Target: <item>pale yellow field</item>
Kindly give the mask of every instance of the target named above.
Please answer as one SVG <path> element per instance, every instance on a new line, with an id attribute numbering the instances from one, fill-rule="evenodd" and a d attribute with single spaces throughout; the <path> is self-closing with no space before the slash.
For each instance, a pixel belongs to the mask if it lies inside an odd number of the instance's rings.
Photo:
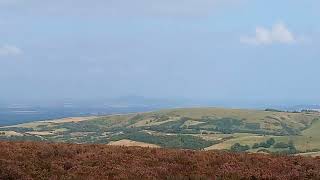
<path id="1" fill-rule="evenodd" d="M 316 157 L 320 157 L 320 152 L 311 152 L 307 153 L 302 153 L 296 155 L 305 156 Z"/>
<path id="2" fill-rule="evenodd" d="M 160 146 L 153 144 L 152 144 L 141 142 L 134 141 L 130 140 L 125 139 L 117 141 L 113 142 L 111 142 L 107 145 L 122 146 L 132 146 L 145 147 L 156 148 L 160 148 Z"/>
<path id="3" fill-rule="evenodd" d="M 33 122 L 21 124 L 11 126 L 7 126 L 1 127 L 0 128 L 10 128 L 14 127 L 27 128 L 36 128 L 38 126 L 44 125 L 49 126 L 53 124 L 61 124 L 71 122 L 78 122 L 91 120 L 97 118 L 96 116 L 89 116 L 87 117 L 74 117 L 59 119 L 52 120 L 48 120 Z"/>
<path id="4" fill-rule="evenodd" d="M 155 126 L 163 124 L 169 122 L 171 122 L 179 120 L 179 118 L 171 118 L 171 119 L 164 121 L 156 122 L 152 121 L 152 122 L 149 121 L 153 119 L 149 118 L 148 119 L 142 120 L 132 125 L 132 127 L 136 127 L 151 126 Z"/>
<path id="5" fill-rule="evenodd" d="M 4 135 L 0 135 L 1 136 L 23 136 L 23 134 L 15 132 L 16 131 L 0 131 L 0 133 L 4 133 Z"/>
<path id="6" fill-rule="evenodd" d="M 187 127 L 200 124 L 203 124 L 205 122 L 201 122 L 192 120 L 189 120 L 185 122 L 182 126 L 186 126 Z"/>
<path id="7" fill-rule="evenodd" d="M 90 120 L 98 117 L 96 116 L 91 116 L 87 117 L 74 117 L 60 119 L 54 120 L 41 121 L 43 122 L 48 123 L 53 123 L 58 124 L 72 122 L 78 122 Z"/>
<path id="8" fill-rule="evenodd" d="M 45 131 L 37 132 L 39 131 L 34 131 L 30 132 L 25 132 L 25 134 L 34 135 L 45 136 L 49 135 L 53 135 L 54 133 L 53 132 Z"/>
<path id="9" fill-rule="evenodd" d="M 69 134 L 71 135 L 70 136 L 74 137 L 78 137 L 87 136 L 91 134 L 94 134 L 94 132 L 73 132 Z"/>
<path id="10" fill-rule="evenodd" d="M 232 135 L 234 136 L 234 138 L 229 140 L 224 141 L 224 142 L 205 148 L 205 150 L 215 150 L 230 149 L 232 145 L 236 144 L 234 143 L 239 143 L 242 145 L 247 145 L 251 146 L 255 143 L 259 143 L 265 141 L 271 137 L 269 136 L 261 136 L 252 134 L 240 133 L 236 133 Z"/>

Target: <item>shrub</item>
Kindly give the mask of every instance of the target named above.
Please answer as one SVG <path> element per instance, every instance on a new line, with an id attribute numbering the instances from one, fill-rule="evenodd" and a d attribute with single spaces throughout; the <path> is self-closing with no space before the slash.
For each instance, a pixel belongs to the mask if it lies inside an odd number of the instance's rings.
<path id="1" fill-rule="evenodd" d="M 236 144 L 232 145 L 230 150 L 234 152 L 244 152 L 250 149 L 251 148 L 247 145 L 242 145 L 239 143 L 234 143 Z"/>
<path id="2" fill-rule="evenodd" d="M 252 147 L 252 149 L 256 149 L 260 147 L 260 144 L 259 143 L 255 143 Z"/>
<path id="3" fill-rule="evenodd" d="M 254 149 L 260 148 L 261 147 L 266 148 L 270 148 L 273 144 L 274 146 L 275 142 L 274 138 L 269 138 L 267 141 L 259 143 L 255 143 L 252 147 Z"/>
<path id="4" fill-rule="evenodd" d="M 268 108 L 266 109 L 265 110 L 265 111 L 272 112 L 284 112 L 281 110 L 276 109 Z"/>
<path id="5" fill-rule="evenodd" d="M 267 140 L 266 143 L 267 145 L 271 146 L 275 144 L 275 142 L 274 138 L 271 138 Z"/>

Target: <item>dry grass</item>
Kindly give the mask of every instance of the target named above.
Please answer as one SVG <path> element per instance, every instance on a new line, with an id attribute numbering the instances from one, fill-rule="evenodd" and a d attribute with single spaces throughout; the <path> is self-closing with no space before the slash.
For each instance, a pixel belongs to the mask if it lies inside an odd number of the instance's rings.
<path id="1" fill-rule="evenodd" d="M 320 157 L 320 152 L 310 152 L 306 153 L 301 153 L 297 155 L 303 156 L 316 157 Z"/>
<path id="2" fill-rule="evenodd" d="M 25 134 L 35 135 L 44 136 L 53 135 L 54 133 L 53 132 L 45 131 L 37 132 L 39 131 L 33 131 L 31 132 L 26 132 Z"/>
<path id="3" fill-rule="evenodd" d="M 230 149 L 230 147 L 236 143 L 240 143 L 240 144 L 252 146 L 255 143 L 259 143 L 265 141 L 271 137 L 265 136 L 261 136 L 252 134 L 248 134 L 244 133 L 243 134 L 239 133 L 232 135 L 235 137 L 231 139 L 218 144 L 213 145 L 204 149 L 209 150 L 217 150 Z"/>
<path id="4" fill-rule="evenodd" d="M 160 148 L 160 146 L 153 144 L 146 143 L 142 142 L 135 141 L 124 139 L 122 140 L 117 141 L 113 142 L 110 142 L 109 145 L 120 146 L 124 146 L 131 147 L 129 146 L 140 147 L 145 147 L 156 148 Z"/>
<path id="5" fill-rule="evenodd" d="M 90 116 L 88 117 L 73 117 L 60 119 L 56 120 L 52 120 L 44 121 L 42 122 L 49 123 L 53 123 L 58 124 L 63 123 L 74 122 L 78 122 L 90 120 L 98 117 L 94 116 Z"/>
<path id="6" fill-rule="evenodd" d="M 0 136 L 19 136 L 23 136 L 23 134 L 13 131 L 0 131 L 0 135 L 1 134 Z M 2 134 L 3 133 L 5 134 Z"/>
<path id="7" fill-rule="evenodd" d="M 37 128 L 35 127 L 40 126 L 44 125 L 48 126 L 56 124 L 61 124 L 71 122 L 75 123 L 78 122 L 91 120 L 97 118 L 96 116 L 90 116 L 86 117 L 73 117 L 60 119 L 48 120 L 32 122 L 9 126 L 0 127 L 1 128 L 10 128 L 14 127 L 27 128 Z"/>

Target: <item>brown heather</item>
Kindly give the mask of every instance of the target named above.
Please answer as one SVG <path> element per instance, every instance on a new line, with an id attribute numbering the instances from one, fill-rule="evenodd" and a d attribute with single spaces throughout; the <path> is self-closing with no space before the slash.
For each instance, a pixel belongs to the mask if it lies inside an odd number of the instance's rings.
<path id="1" fill-rule="evenodd" d="M 132 147 L 116 147 L 104 145 L 91 145 L 59 144 L 24 142 L 19 143 L 7 142 L 0 142 L 0 179 L 85 179 L 173 179 L 276 179 L 320 179 L 320 158 L 312 158 L 296 156 L 276 156 L 259 154 L 233 153 L 224 152 L 179 150 Z"/>

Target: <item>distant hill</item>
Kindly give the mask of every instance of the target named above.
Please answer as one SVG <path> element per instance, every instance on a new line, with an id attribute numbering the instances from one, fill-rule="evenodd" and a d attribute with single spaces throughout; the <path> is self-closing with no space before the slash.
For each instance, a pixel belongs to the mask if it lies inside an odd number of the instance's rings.
<path id="1" fill-rule="evenodd" d="M 320 133 L 318 130 L 320 127 L 320 113 L 316 112 L 287 112 L 235 109 L 207 108 L 186 108 L 184 109 L 172 109 L 152 112 L 140 113 L 134 113 L 121 115 L 99 116 L 76 118 L 69 118 L 56 121 L 46 121 L 29 123 L 0 128 L 0 140 L 13 141 L 36 141 L 55 142 L 78 143 L 111 144 L 119 144 L 123 145 L 138 144 L 148 144 L 151 146 L 158 146 L 166 148 L 172 148 L 202 150 L 221 150 L 276 153 L 289 154 L 296 154 L 300 153 L 307 154 L 320 152 Z"/>
<path id="2" fill-rule="evenodd" d="M 319 179 L 320 175 L 320 158 L 315 158 L 288 156 L 274 156 L 262 154 L 233 153 L 213 151 L 198 151 L 132 147 L 120 147 L 101 145 L 52 144 L 44 143 L 33 143 L 23 142 L 19 143 L 5 142 L 0 142 L 0 179 L 162 179 L 166 180 L 187 179 L 195 180 L 202 179 L 280 179 Z"/>
<path id="3" fill-rule="evenodd" d="M 188 106 L 185 100 L 170 100 L 164 99 L 148 98 L 140 96 L 123 96 L 123 97 L 94 100 L 62 101 L 46 103 L 26 103 L 0 104 L 0 126 L 8 125 L 12 125 L 41 120 L 48 119 L 54 119 L 78 116 L 105 115 L 124 113 L 140 112 L 153 111 L 165 108 L 171 108 L 183 106 Z"/>

